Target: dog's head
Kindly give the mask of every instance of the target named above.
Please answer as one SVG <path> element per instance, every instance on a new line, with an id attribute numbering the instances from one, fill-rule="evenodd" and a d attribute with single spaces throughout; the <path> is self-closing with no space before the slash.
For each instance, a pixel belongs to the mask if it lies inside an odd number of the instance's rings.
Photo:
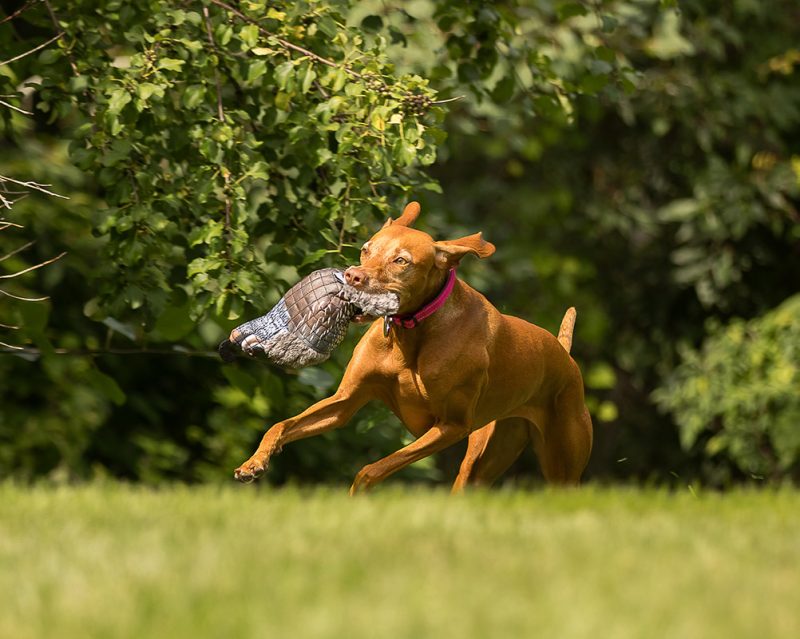
<path id="1" fill-rule="evenodd" d="M 395 220 L 388 219 L 380 231 L 362 246 L 359 266 L 352 266 L 345 271 L 346 281 L 353 287 L 372 293 L 393 292 L 398 295 L 400 302 L 399 313 L 407 313 L 415 311 L 436 295 L 441 288 L 449 270 L 456 267 L 464 256 L 471 254 L 483 259 L 495 253 L 495 246 L 483 240 L 480 233 L 449 241 L 434 241 L 430 235 L 410 227 L 419 215 L 420 207 L 417 202 L 411 202 L 405 208 L 401 216 Z"/>

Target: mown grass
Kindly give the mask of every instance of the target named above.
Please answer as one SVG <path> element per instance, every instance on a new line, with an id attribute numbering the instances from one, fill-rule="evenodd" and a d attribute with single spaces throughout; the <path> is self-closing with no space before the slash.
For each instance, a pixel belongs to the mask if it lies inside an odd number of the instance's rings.
<path id="1" fill-rule="evenodd" d="M 471 637 L 726 638 L 800 637 L 800 493 L 795 491 L 676 494 L 652 490 L 587 488 L 563 491 L 495 491 L 453 498 L 439 491 L 385 490 L 352 500 L 340 491 L 255 490 L 251 487 L 147 489 L 114 485 L 56 488 L 26 488 L 0 484 L 0 637 L 112 638 L 294 637 L 369 638 Z"/>

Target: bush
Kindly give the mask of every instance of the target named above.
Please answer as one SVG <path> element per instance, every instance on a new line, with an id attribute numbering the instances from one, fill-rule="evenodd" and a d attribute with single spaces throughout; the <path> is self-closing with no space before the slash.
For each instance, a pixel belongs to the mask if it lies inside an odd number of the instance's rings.
<path id="1" fill-rule="evenodd" d="M 776 479 L 796 474 L 800 467 L 800 308 L 800 295 L 795 295 L 775 309 L 752 321 L 734 320 L 727 325 L 711 327 L 710 336 L 699 350 L 685 349 L 680 364 L 654 396 L 660 406 L 672 412 L 679 427 L 682 445 L 686 450 L 702 444 L 705 455 L 719 464 L 730 464 L 744 473 Z"/>

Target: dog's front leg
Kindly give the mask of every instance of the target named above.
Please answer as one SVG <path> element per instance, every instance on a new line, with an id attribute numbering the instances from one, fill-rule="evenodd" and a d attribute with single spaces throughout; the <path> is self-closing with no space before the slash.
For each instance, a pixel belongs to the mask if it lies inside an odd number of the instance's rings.
<path id="1" fill-rule="evenodd" d="M 420 460 L 444 449 L 468 436 L 470 427 L 455 424 L 437 423 L 415 441 L 401 449 L 374 463 L 366 466 L 357 474 L 350 489 L 351 496 L 367 489 L 410 464 Z"/>
<path id="2" fill-rule="evenodd" d="M 259 477 L 266 470 L 270 457 L 285 444 L 343 426 L 371 397 L 360 389 L 344 390 L 340 387 L 336 394 L 320 401 L 310 407 L 300 414 L 276 424 L 267 431 L 255 453 L 244 463 L 234 471 L 235 478 L 241 482 L 248 483 Z"/>

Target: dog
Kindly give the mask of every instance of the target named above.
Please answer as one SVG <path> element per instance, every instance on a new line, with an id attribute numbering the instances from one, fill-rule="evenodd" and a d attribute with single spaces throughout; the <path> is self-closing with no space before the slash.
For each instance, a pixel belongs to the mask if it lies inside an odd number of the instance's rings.
<path id="1" fill-rule="evenodd" d="M 528 444 L 532 444 L 545 480 L 552 483 L 578 484 L 592 450 L 592 422 L 584 400 L 583 380 L 578 366 L 569 354 L 576 315 L 574 307 L 566 311 L 558 336 L 517 317 L 501 314 L 484 296 L 456 277 L 456 268 L 466 255 L 489 258 L 496 250 L 480 233 L 448 241 L 436 241 L 429 235 L 411 227 L 420 213 L 420 204 L 411 201 L 398 219 L 390 220 L 361 248 L 360 265 L 347 268 L 344 279 L 352 286 L 368 293 L 396 293 L 400 302 L 398 314 L 385 318 L 363 318 L 373 322 L 355 348 L 337 391 L 296 416 L 277 423 L 267 431 L 254 454 L 234 472 L 236 480 L 249 483 L 265 471 L 271 457 L 285 444 L 343 426 L 365 403 L 376 399 L 386 403 L 416 438 L 412 443 L 359 471 L 350 488 L 351 495 L 367 489 L 407 466 L 467 438 L 467 449 L 452 490 L 456 493 L 471 485 L 490 485 L 515 461 Z"/>

